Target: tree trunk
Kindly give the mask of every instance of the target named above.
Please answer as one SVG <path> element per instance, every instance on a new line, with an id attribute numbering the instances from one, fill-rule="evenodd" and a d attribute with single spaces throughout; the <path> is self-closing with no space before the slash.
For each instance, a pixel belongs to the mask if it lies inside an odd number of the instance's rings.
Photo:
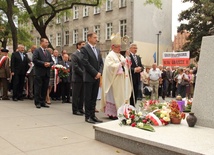
<path id="1" fill-rule="evenodd" d="M 13 20 L 13 11 L 14 1 L 12 0 L 7 0 L 7 14 L 8 22 L 10 26 L 12 35 L 13 47 L 13 51 L 16 51 L 18 44 L 17 29 Z"/>

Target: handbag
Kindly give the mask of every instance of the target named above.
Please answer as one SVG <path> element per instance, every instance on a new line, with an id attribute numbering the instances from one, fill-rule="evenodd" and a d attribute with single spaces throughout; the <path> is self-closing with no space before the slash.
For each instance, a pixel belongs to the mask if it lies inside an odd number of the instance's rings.
<path id="1" fill-rule="evenodd" d="M 183 79 L 182 80 L 180 84 L 182 86 L 186 86 L 190 83 L 189 82 Z"/>

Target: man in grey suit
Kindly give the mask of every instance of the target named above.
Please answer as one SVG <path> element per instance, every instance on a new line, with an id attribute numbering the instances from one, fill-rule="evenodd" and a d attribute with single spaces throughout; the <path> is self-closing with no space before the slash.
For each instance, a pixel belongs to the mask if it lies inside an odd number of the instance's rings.
<path id="1" fill-rule="evenodd" d="M 101 75 L 103 68 L 103 61 L 99 49 L 95 47 L 97 42 L 97 34 L 93 32 L 94 33 L 89 33 L 87 36 L 88 43 L 83 47 L 81 49 L 82 54 L 83 52 L 83 57 L 82 61 L 84 68 L 83 73 L 84 89 L 84 93 L 85 113 L 85 121 L 89 123 L 91 123 L 102 122 L 102 121 L 98 119 L 95 115 L 96 102 L 97 98 L 100 80 Z"/>
<path id="2" fill-rule="evenodd" d="M 33 54 L 34 72 L 35 75 L 34 80 L 34 101 L 36 108 L 39 108 L 43 107 L 50 108 L 48 107 L 50 106 L 46 105 L 45 100 L 46 98 L 49 81 L 50 75 L 50 68 L 54 63 L 51 56 L 50 52 L 46 51 L 46 47 L 47 48 L 49 43 L 47 39 L 45 38 L 41 38 L 40 41 L 40 47 L 35 50 Z"/>
<path id="3" fill-rule="evenodd" d="M 84 68 L 82 64 L 81 60 L 83 57 L 83 56 L 80 50 L 85 44 L 85 42 L 83 41 L 79 41 L 76 45 L 77 51 L 73 53 L 71 57 L 72 71 L 72 110 L 74 115 L 80 115 L 80 116 L 84 114 L 83 107 L 83 102 L 84 96 L 83 98 L 84 93 L 83 84 L 83 70 Z"/>

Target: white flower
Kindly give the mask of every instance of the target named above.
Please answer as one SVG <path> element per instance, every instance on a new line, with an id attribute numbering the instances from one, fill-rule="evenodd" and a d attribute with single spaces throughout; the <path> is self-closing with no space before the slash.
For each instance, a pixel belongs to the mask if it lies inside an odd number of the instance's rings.
<path id="1" fill-rule="evenodd" d="M 131 119 L 127 119 L 129 120 L 126 120 L 127 125 L 131 124 Z"/>
<path id="2" fill-rule="evenodd" d="M 144 124 L 142 122 L 138 122 L 140 123 L 137 123 L 137 127 L 142 128 L 143 128 Z"/>
<path id="3" fill-rule="evenodd" d="M 141 116 L 143 115 L 142 112 L 137 112 L 139 113 L 136 115 Z"/>

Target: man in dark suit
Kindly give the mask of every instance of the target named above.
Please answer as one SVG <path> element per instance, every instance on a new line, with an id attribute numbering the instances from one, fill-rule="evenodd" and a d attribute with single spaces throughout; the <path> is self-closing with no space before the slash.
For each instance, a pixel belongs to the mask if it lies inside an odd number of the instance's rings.
<path id="1" fill-rule="evenodd" d="M 87 36 L 88 44 L 81 48 L 81 52 L 83 53 L 83 57 L 82 61 L 84 68 L 83 74 L 84 88 L 84 93 L 85 97 L 84 101 L 85 105 L 85 121 L 89 123 L 91 123 L 102 122 L 102 121 L 98 119 L 95 115 L 96 102 L 97 98 L 100 80 L 101 75 L 103 68 L 103 61 L 100 52 L 101 51 L 97 48 L 95 46 L 97 42 L 97 34 L 93 32 L 94 33 L 89 33 Z"/>
<path id="2" fill-rule="evenodd" d="M 74 115 L 82 115 L 84 114 L 83 105 L 84 94 L 83 83 L 83 70 L 84 68 L 82 64 L 81 60 L 83 57 L 83 56 L 80 50 L 85 44 L 85 42 L 83 41 L 81 41 L 76 44 L 77 51 L 73 53 L 71 57 L 72 69 L 72 110 Z"/>
<path id="3" fill-rule="evenodd" d="M 71 62 L 68 61 L 69 57 L 68 54 L 64 54 L 62 57 L 62 61 L 59 62 L 59 64 L 60 64 L 68 69 L 69 69 L 69 73 L 68 76 L 64 77 L 61 78 L 61 89 L 62 99 L 62 103 L 71 103 L 70 98 L 70 89 L 71 83 L 70 85 L 71 81 Z"/>
<path id="4" fill-rule="evenodd" d="M 49 43 L 47 39 L 45 38 L 41 38 L 40 41 L 40 47 L 35 50 L 33 54 L 34 72 L 35 75 L 34 80 L 34 101 L 36 108 L 39 108 L 44 107 L 49 108 L 49 107 L 45 102 L 50 76 L 50 68 L 54 63 L 51 56 L 50 52 L 46 51 L 46 47 L 47 48 Z"/>
<path id="5" fill-rule="evenodd" d="M 24 46 L 22 45 L 18 45 L 18 51 L 13 53 L 11 57 L 11 74 L 13 77 L 13 101 L 23 100 L 23 95 L 24 83 L 27 71 L 29 67 L 28 63 L 29 61 L 26 54 L 24 52 Z"/>
<path id="6" fill-rule="evenodd" d="M 141 58 L 137 55 L 136 56 L 137 50 L 137 45 L 133 43 L 130 46 L 130 56 L 132 64 L 131 66 L 132 82 L 133 86 L 133 90 L 130 100 L 130 105 L 136 106 L 135 105 L 137 101 L 137 97 L 139 89 L 140 83 L 140 74 L 143 70 L 144 68 L 141 62 Z"/>

